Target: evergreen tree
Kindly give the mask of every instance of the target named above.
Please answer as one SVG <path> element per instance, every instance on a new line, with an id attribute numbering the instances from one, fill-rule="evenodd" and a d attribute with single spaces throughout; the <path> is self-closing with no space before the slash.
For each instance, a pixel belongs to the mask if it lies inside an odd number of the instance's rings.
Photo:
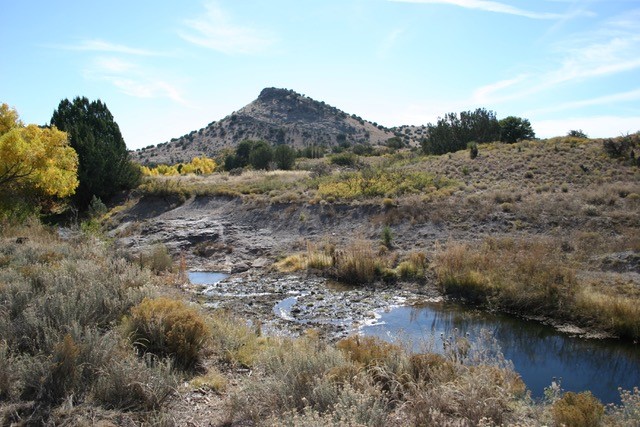
<path id="1" fill-rule="evenodd" d="M 273 157 L 278 169 L 285 170 L 290 170 L 294 167 L 296 157 L 296 153 L 294 149 L 287 145 L 278 145 L 273 151 Z"/>
<path id="2" fill-rule="evenodd" d="M 61 101 L 51 120 L 51 124 L 68 133 L 70 144 L 77 152 L 79 161 L 78 173 L 79 185 L 75 196 L 75 200 L 79 208 L 84 209 L 88 206 L 93 196 L 106 201 L 119 191 L 132 188 L 138 185 L 140 178 L 139 168 L 130 161 L 129 154 L 117 124 L 114 120 L 112 115 L 105 104 L 99 100 L 90 102 L 86 97 L 76 97 L 72 102 L 67 99 Z"/>
<path id="3" fill-rule="evenodd" d="M 273 151 L 271 147 L 267 142 L 263 141 L 258 141 L 254 143 L 249 156 L 249 161 L 254 169 L 268 169 L 273 157 Z"/>
<path id="4" fill-rule="evenodd" d="M 499 121 L 500 129 L 500 141 L 507 143 L 514 143 L 520 140 L 527 139 L 531 139 L 535 138 L 535 133 L 532 128 L 529 120 L 513 116 L 509 116 Z"/>
<path id="5" fill-rule="evenodd" d="M 479 108 L 474 111 L 461 112 L 459 116 L 455 113 L 447 113 L 444 118 L 439 118 L 436 125 L 430 124 L 426 127 L 428 136 L 422 142 L 423 151 L 428 154 L 442 154 L 462 150 L 466 148 L 468 143 L 473 142 L 480 143 L 494 141 L 498 139 L 500 135 L 500 127 L 494 111 Z"/>

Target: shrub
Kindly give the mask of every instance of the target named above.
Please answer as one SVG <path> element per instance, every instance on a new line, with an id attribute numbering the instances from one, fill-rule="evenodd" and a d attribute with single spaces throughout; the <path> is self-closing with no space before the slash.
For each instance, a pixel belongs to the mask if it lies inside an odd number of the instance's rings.
<path id="1" fill-rule="evenodd" d="M 149 253 L 140 255 L 141 265 L 148 267 L 152 271 L 156 273 L 168 272 L 172 270 L 173 266 L 173 260 L 169 254 L 166 246 L 162 244 L 155 244 Z"/>
<path id="2" fill-rule="evenodd" d="M 293 410 L 301 411 L 308 407 L 325 412 L 335 404 L 340 391 L 332 385 L 328 388 L 319 386 L 323 379 L 329 380 L 329 372 L 345 363 L 342 353 L 335 349 L 327 346 L 312 338 L 302 338 L 296 340 L 280 339 L 263 350 L 258 356 L 257 364 L 268 378 L 246 384 L 241 393 L 234 398 L 232 410 L 246 418 L 256 420 L 270 414 L 283 413 Z"/>
<path id="3" fill-rule="evenodd" d="M 475 159 L 478 155 L 478 147 L 477 143 L 473 142 L 469 142 L 471 143 L 468 143 L 468 147 L 470 156 L 471 159 Z"/>
<path id="4" fill-rule="evenodd" d="M 393 239 L 393 235 L 390 227 L 388 226 L 384 226 L 381 235 L 381 241 L 384 246 L 388 248 L 391 248 Z"/>
<path id="5" fill-rule="evenodd" d="M 383 364 L 392 357 L 396 357 L 403 352 L 399 346 L 391 344 L 374 337 L 363 337 L 355 335 L 341 340 L 335 346 L 343 352 L 352 361 L 365 367 L 371 367 Z"/>
<path id="6" fill-rule="evenodd" d="M 145 298 L 142 303 L 131 309 L 131 316 L 127 319 L 126 328 L 130 334 L 130 339 L 139 350 L 161 356 L 168 356 L 172 358 L 178 367 L 191 368 L 195 366 L 199 359 L 199 354 L 209 336 L 209 329 L 202 316 L 194 309 L 187 306 L 184 302 L 162 297 L 155 299 Z"/>
<path id="7" fill-rule="evenodd" d="M 404 280 L 423 279 L 426 273 L 427 263 L 426 255 L 422 252 L 412 252 L 407 259 L 401 262 L 396 268 L 397 276 Z"/>
<path id="8" fill-rule="evenodd" d="M 352 153 L 346 152 L 345 153 L 341 153 L 333 155 L 329 158 L 329 162 L 336 165 L 341 166 L 351 166 L 351 167 L 356 165 L 358 160 L 358 156 Z"/>
<path id="9" fill-rule="evenodd" d="M 636 151 L 640 144 L 640 132 L 616 138 L 608 138 L 603 140 L 603 147 L 605 152 L 611 157 L 626 160 L 635 165 L 640 166 L 640 156 L 636 156 Z"/>
<path id="10" fill-rule="evenodd" d="M 384 267 L 382 261 L 377 257 L 372 249 L 370 244 L 363 242 L 358 242 L 349 246 L 344 250 L 336 251 L 334 269 L 333 273 L 337 279 L 343 282 L 351 284 L 358 285 L 373 283 L 380 275 Z"/>
<path id="11" fill-rule="evenodd" d="M 273 157 L 275 162 L 278 169 L 285 170 L 291 170 L 295 164 L 296 154 L 295 150 L 289 146 L 284 144 L 282 145 L 278 145 L 273 151 Z"/>
<path id="12" fill-rule="evenodd" d="M 147 355 L 142 359 L 136 357 L 130 353 L 124 353 L 103 368 L 91 394 L 94 400 L 107 409 L 114 409 L 147 411 L 158 410 L 161 406 L 177 387 L 177 379 L 172 370 L 170 363 L 158 360 L 152 355 Z"/>
<path id="13" fill-rule="evenodd" d="M 608 417 L 607 424 L 633 427 L 637 426 L 637 422 L 640 418 L 640 390 L 637 386 L 632 390 L 627 390 L 619 389 L 621 401 L 621 405 L 611 405 Z"/>
<path id="14" fill-rule="evenodd" d="M 553 404 L 552 409 L 553 418 L 556 425 L 563 425 L 567 427 L 594 427 L 599 426 L 604 413 L 604 406 L 589 392 L 576 393 L 570 392 L 566 392 L 564 396 Z"/>
<path id="15" fill-rule="evenodd" d="M 211 338 L 213 351 L 220 362 L 233 366 L 252 367 L 259 352 L 262 342 L 256 330 L 251 328 L 244 320 L 236 317 L 226 312 L 218 312 L 211 318 Z"/>

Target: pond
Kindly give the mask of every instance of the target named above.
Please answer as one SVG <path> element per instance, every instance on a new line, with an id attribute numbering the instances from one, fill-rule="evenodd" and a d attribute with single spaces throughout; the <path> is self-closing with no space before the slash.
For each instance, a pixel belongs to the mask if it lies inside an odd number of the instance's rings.
<path id="1" fill-rule="evenodd" d="M 193 284 L 200 285 L 211 285 L 215 284 L 228 277 L 228 274 L 223 273 L 219 272 L 195 271 L 188 271 L 188 277 L 189 281 Z"/>
<path id="2" fill-rule="evenodd" d="M 506 359 L 510 359 L 535 398 L 543 397 L 545 388 L 555 379 L 559 379 L 563 390 L 577 392 L 589 390 L 604 403 L 620 403 L 618 387 L 630 390 L 635 386 L 640 386 L 640 346 L 613 340 L 587 339 L 575 337 L 534 321 L 479 311 L 449 303 L 431 303 L 418 307 L 399 307 L 382 314 L 377 324 L 363 327 L 361 333 L 391 341 L 399 338 L 414 346 L 413 351 L 420 351 L 425 342 L 432 342 L 432 351 L 442 351 L 441 333 L 445 338 L 453 334 L 467 334 L 472 341 L 479 341 L 483 330 L 488 331 L 499 345 Z"/>

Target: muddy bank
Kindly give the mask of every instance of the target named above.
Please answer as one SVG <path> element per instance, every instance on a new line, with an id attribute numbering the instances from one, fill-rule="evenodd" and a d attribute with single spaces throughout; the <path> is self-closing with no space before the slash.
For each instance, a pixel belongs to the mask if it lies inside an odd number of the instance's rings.
<path id="1" fill-rule="evenodd" d="M 244 200 L 237 198 L 207 196 L 209 197 L 194 197 L 179 205 L 174 198 L 142 197 L 130 208 L 112 217 L 109 236 L 115 239 L 117 245 L 134 253 L 146 250 L 155 244 L 162 243 L 174 254 L 186 257 L 189 265 L 201 270 L 241 272 L 253 267 L 260 268 L 268 267 L 275 259 L 305 248 L 306 241 L 329 240 L 337 245 L 346 244 L 356 239 L 379 240 L 383 228 L 394 212 L 380 205 L 316 204 L 270 204 L 262 200 Z M 447 227 L 440 222 L 426 220 L 419 223 L 401 222 L 392 226 L 394 247 L 398 252 L 432 248 L 436 242 L 443 242 L 449 239 L 474 239 L 478 236 L 465 228 Z M 486 227 L 496 231 L 501 227 L 501 220 Z"/>

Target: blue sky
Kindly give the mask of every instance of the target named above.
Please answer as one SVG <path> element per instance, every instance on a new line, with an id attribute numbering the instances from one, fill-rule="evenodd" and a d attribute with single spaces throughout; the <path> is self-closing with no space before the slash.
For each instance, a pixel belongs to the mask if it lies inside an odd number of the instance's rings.
<path id="1" fill-rule="evenodd" d="M 640 0 L 270 0 L 185 0 L 178 2 L 138 0 L 100 2 L 75 0 L 0 0 L 0 36 L 4 42 L 0 51 L 0 100 L 16 108 L 26 123 L 47 123 L 61 99 L 79 96 L 104 100 L 119 124 L 128 147 L 133 149 L 170 140 L 220 119 L 255 99 L 263 87 L 284 87 L 387 126 L 428 124 L 447 113 L 482 107 L 496 111 L 498 118 L 514 115 L 530 119 L 538 137 L 562 136 L 572 129 L 582 129 L 591 137 L 615 136 L 640 130 Z"/>

